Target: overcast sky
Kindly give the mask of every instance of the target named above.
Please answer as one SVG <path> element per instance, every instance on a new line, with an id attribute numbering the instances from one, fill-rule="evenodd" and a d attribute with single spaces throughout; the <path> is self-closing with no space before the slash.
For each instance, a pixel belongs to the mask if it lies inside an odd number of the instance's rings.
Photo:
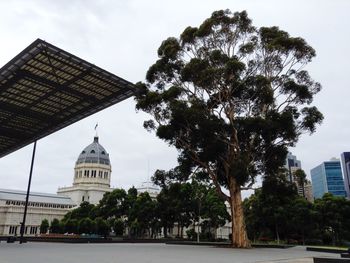
<path id="1" fill-rule="evenodd" d="M 311 168 L 332 157 L 339 157 L 341 152 L 350 151 L 350 96 L 349 84 L 350 68 L 349 64 L 350 22 L 349 15 L 350 1 L 344 0 L 301 0 L 297 1 L 231 0 L 227 1 L 195 0 L 179 0 L 173 1 L 157 0 L 82 0 L 10 1 L 0 0 L 0 66 L 2 66 L 38 37 L 117 75 L 132 82 L 144 80 L 147 69 L 157 59 L 156 52 L 162 40 L 170 36 L 178 36 L 188 25 L 197 26 L 214 11 L 227 8 L 233 11 L 247 11 L 255 26 L 277 26 L 295 36 L 301 36 L 316 50 L 317 56 L 307 68 L 315 80 L 319 81 L 324 87 L 313 102 L 325 116 L 324 122 L 312 136 L 304 135 L 296 147 L 290 150 L 302 161 L 302 166 L 309 176 Z M 38 141 L 32 185 L 32 191 L 48 192 L 55 193 L 58 186 L 68 186 L 72 184 L 74 163 L 82 149 L 93 141 L 94 127 L 98 121 L 100 142 L 109 152 L 112 166 L 112 186 L 128 188 L 133 185 L 137 186 L 148 179 L 156 169 L 169 169 L 176 164 L 176 151 L 142 128 L 142 123 L 149 117 L 143 113 L 136 113 L 134 99 L 130 98 Z M 32 144 L 0 159 L 0 188 L 26 189 L 31 157 Z"/>

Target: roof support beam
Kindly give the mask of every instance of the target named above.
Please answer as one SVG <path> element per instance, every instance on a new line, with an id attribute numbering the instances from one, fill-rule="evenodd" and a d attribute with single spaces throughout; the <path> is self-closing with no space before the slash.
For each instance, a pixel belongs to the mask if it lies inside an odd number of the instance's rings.
<path id="1" fill-rule="evenodd" d="M 37 82 L 44 84 L 48 86 L 51 86 L 56 88 L 53 93 L 55 93 L 59 91 L 66 92 L 67 94 L 71 94 L 76 96 L 77 97 L 81 97 L 88 101 L 92 102 L 96 100 L 96 98 L 90 95 L 84 94 L 84 93 L 77 90 L 70 88 L 66 83 L 62 84 L 58 83 L 46 78 L 33 74 L 31 72 L 24 70 L 20 70 L 18 75 L 22 75 L 24 78 L 28 78 Z M 87 74 L 83 72 L 82 72 L 81 74 Z"/>
<path id="2" fill-rule="evenodd" d="M 16 131 L 15 130 L 3 127 L 0 127 L 0 134 L 9 138 L 24 140 L 22 139 L 27 139 L 30 137 L 24 133 L 26 132 L 22 132 Z"/>
<path id="3" fill-rule="evenodd" d="M 30 108 L 17 106 L 14 104 L 7 103 L 2 101 L 0 104 L 0 111 L 5 111 L 11 113 L 11 114 L 8 118 L 3 121 L 0 122 L 0 124 L 6 123 L 7 119 L 11 119 L 13 114 L 26 117 L 31 119 L 34 120 L 36 119 L 41 121 L 50 122 L 54 120 L 56 120 L 51 116 L 50 116 L 31 110 Z"/>

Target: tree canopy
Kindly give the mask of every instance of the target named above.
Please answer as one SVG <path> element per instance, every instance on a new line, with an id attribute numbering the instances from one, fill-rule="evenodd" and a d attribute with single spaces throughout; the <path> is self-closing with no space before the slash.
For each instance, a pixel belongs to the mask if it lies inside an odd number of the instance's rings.
<path id="1" fill-rule="evenodd" d="M 149 130 L 154 130 L 157 136 L 179 150 L 178 161 L 179 165 L 166 175 L 185 180 L 195 172 L 200 173 L 214 184 L 218 193 L 230 203 L 232 219 L 232 244 L 237 247 L 250 247 L 246 234 L 242 207 L 241 190 L 252 185 L 259 174 L 270 175 L 276 174 L 284 163 L 288 147 L 294 146 L 301 134 L 305 132 L 313 133 L 323 117 L 316 107 L 311 105 L 314 95 L 320 91 L 321 85 L 313 80 L 304 67 L 316 56 L 315 50 L 303 38 L 291 36 L 277 27 L 255 27 L 245 11 L 232 13 L 228 9 L 215 12 L 198 27 L 187 27 L 179 38 L 171 37 L 163 41 L 158 50 L 158 59 L 149 69 L 146 75 L 146 83 L 138 83 L 140 91 L 136 98 L 137 102 L 136 108 L 152 115 L 152 119 L 144 122 L 144 127 Z M 223 188 L 230 190 L 228 196 Z"/>

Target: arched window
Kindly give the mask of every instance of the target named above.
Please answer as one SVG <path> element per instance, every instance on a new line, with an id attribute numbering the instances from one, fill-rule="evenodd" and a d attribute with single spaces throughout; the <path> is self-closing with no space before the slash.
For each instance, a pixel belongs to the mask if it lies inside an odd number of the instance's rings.
<path id="1" fill-rule="evenodd" d="M 92 150 L 89 152 L 94 154 L 95 152 L 96 151 Z"/>

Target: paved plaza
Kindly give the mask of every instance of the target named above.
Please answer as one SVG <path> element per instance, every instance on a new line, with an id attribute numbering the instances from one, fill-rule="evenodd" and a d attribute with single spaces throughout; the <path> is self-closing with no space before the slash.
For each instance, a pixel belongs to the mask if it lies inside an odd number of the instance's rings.
<path id="1" fill-rule="evenodd" d="M 312 257 L 315 256 L 334 257 L 339 258 L 340 256 L 336 254 L 321 253 L 315 252 L 307 252 L 304 247 L 297 247 L 286 249 L 254 248 L 255 249 L 239 249 L 221 248 L 205 246 L 172 245 L 158 244 L 73 244 L 51 243 L 27 243 L 22 245 L 18 243 L 10 244 L 1 241 L 0 246 L 0 263 L 39 263 L 43 262 L 50 263 L 78 262 L 89 263 L 136 263 L 140 262 L 145 263 L 177 263 L 181 262 L 198 263 L 230 263 L 235 262 L 239 263 L 258 262 L 295 262 L 300 263 L 313 262 Z"/>

